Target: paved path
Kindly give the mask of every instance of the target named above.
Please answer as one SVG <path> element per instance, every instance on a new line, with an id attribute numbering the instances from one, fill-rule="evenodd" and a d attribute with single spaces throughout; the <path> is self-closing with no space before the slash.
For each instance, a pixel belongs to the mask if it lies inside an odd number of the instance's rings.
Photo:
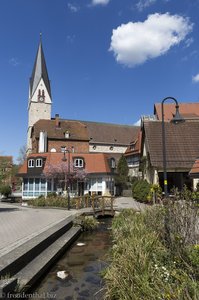
<path id="1" fill-rule="evenodd" d="M 147 205 L 142 203 L 136 202 L 133 198 L 129 197 L 119 197 L 114 200 L 114 209 L 120 209 L 133 208 L 133 209 L 142 211 L 143 210 L 147 207 L 148 207 Z"/>
<path id="2" fill-rule="evenodd" d="M 46 230 L 52 226 L 63 220 L 68 216 L 77 214 L 79 211 L 75 210 L 57 209 L 34 208 L 24 207 L 19 204 L 15 204 L 5 203 L 0 202 L 0 257 L 37 235 Z M 133 208 L 137 210 L 142 210 L 146 205 L 138 203 L 131 198 L 125 197 L 121 197 L 114 200 L 114 208 L 119 210 L 125 208 Z M 84 211 L 85 209 L 81 210 Z"/>
<path id="3" fill-rule="evenodd" d="M 16 247 L 44 231 L 71 215 L 77 213 L 74 211 L 70 211 L 59 209 L 41 209 L 24 207 L 17 205 L 8 203 L 4 203 L 0 202 L 0 256 L 4 255 Z"/>

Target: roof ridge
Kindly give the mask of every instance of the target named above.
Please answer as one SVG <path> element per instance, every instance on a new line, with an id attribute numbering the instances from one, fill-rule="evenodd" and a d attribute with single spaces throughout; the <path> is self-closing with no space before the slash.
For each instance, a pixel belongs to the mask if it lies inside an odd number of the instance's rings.
<path id="1" fill-rule="evenodd" d="M 141 127 L 139 126 L 126 124 L 112 123 L 97 121 L 88 121 L 84 120 L 70 119 L 60 119 L 60 121 L 71 121 L 83 123 L 88 123 L 95 124 L 106 125 L 121 126 L 134 127 L 138 128 L 136 127 Z"/>

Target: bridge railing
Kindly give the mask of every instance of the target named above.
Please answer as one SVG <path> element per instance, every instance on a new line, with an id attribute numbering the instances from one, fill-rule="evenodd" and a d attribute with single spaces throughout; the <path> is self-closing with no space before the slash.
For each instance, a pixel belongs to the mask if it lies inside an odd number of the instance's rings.
<path id="1" fill-rule="evenodd" d="M 112 196 L 107 196 L 89 195 L 86 195 L 77 197 L 71 199 L 71 207 L 76 209 L 87 208 L 92 207 L 94 212 L 94 213 L 97 212 L 101 211 L 103 215 L 105 211 L 106 210 L 110 210 L 113 215 L 114 212 L 113 207 L 113 203 L 114 197 Z"/>

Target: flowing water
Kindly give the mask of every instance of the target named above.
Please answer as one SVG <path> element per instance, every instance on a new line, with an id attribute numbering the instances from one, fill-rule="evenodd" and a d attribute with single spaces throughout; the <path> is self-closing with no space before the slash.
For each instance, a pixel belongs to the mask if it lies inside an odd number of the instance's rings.
<path id="1" fill-rule="evenodd" d="M 100 274 L 107 265 L 107 253 L 111 245 L 110 229 L 111 223 L 111 218 L 107 219 L 100 219 L 99 228 L 92 232 L 83 232 L 80 236 L 61 258 L 52 268 L 46 276 L 36 288 L 33 293 L 36 296 L 30 299 L 45 299 L 68 300 L 94 300 L 103 299 L 104 291 L 103 287 L 104 283 Z M 67 276 L 63 280 L 57 276 L 57 272 L 64 271 L 60 274 Z M 77 246 L 78 242 L 81 246 Z"/>

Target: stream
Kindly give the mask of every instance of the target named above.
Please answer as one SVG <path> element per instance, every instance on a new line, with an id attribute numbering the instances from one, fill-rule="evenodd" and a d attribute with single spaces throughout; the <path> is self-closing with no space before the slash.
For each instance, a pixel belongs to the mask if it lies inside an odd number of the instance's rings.
<path id="1" fill-rule="evenodd" d="M 104 219 L 99 219 L 99 225 L 98 229 L 91 232 L 83 232 L 79 237 L 50 270 L 46 276 L 41 281 L 38 286 L 34 290 L 32 294 L 36 296 L 30 299 L 40 299 L 73 300 L 103 300 L 104 291 L 103 287 L 104 283 L 100 273 L 107 265 L 107 253 L 111 246 L 111 241 L 110 230 L 112 219 L 110 218 L 106 218 Z M 57 276 L 57 272 L 61 271 L 66 271 L 61 273 L 67 277 L 63 280 Z"/>

